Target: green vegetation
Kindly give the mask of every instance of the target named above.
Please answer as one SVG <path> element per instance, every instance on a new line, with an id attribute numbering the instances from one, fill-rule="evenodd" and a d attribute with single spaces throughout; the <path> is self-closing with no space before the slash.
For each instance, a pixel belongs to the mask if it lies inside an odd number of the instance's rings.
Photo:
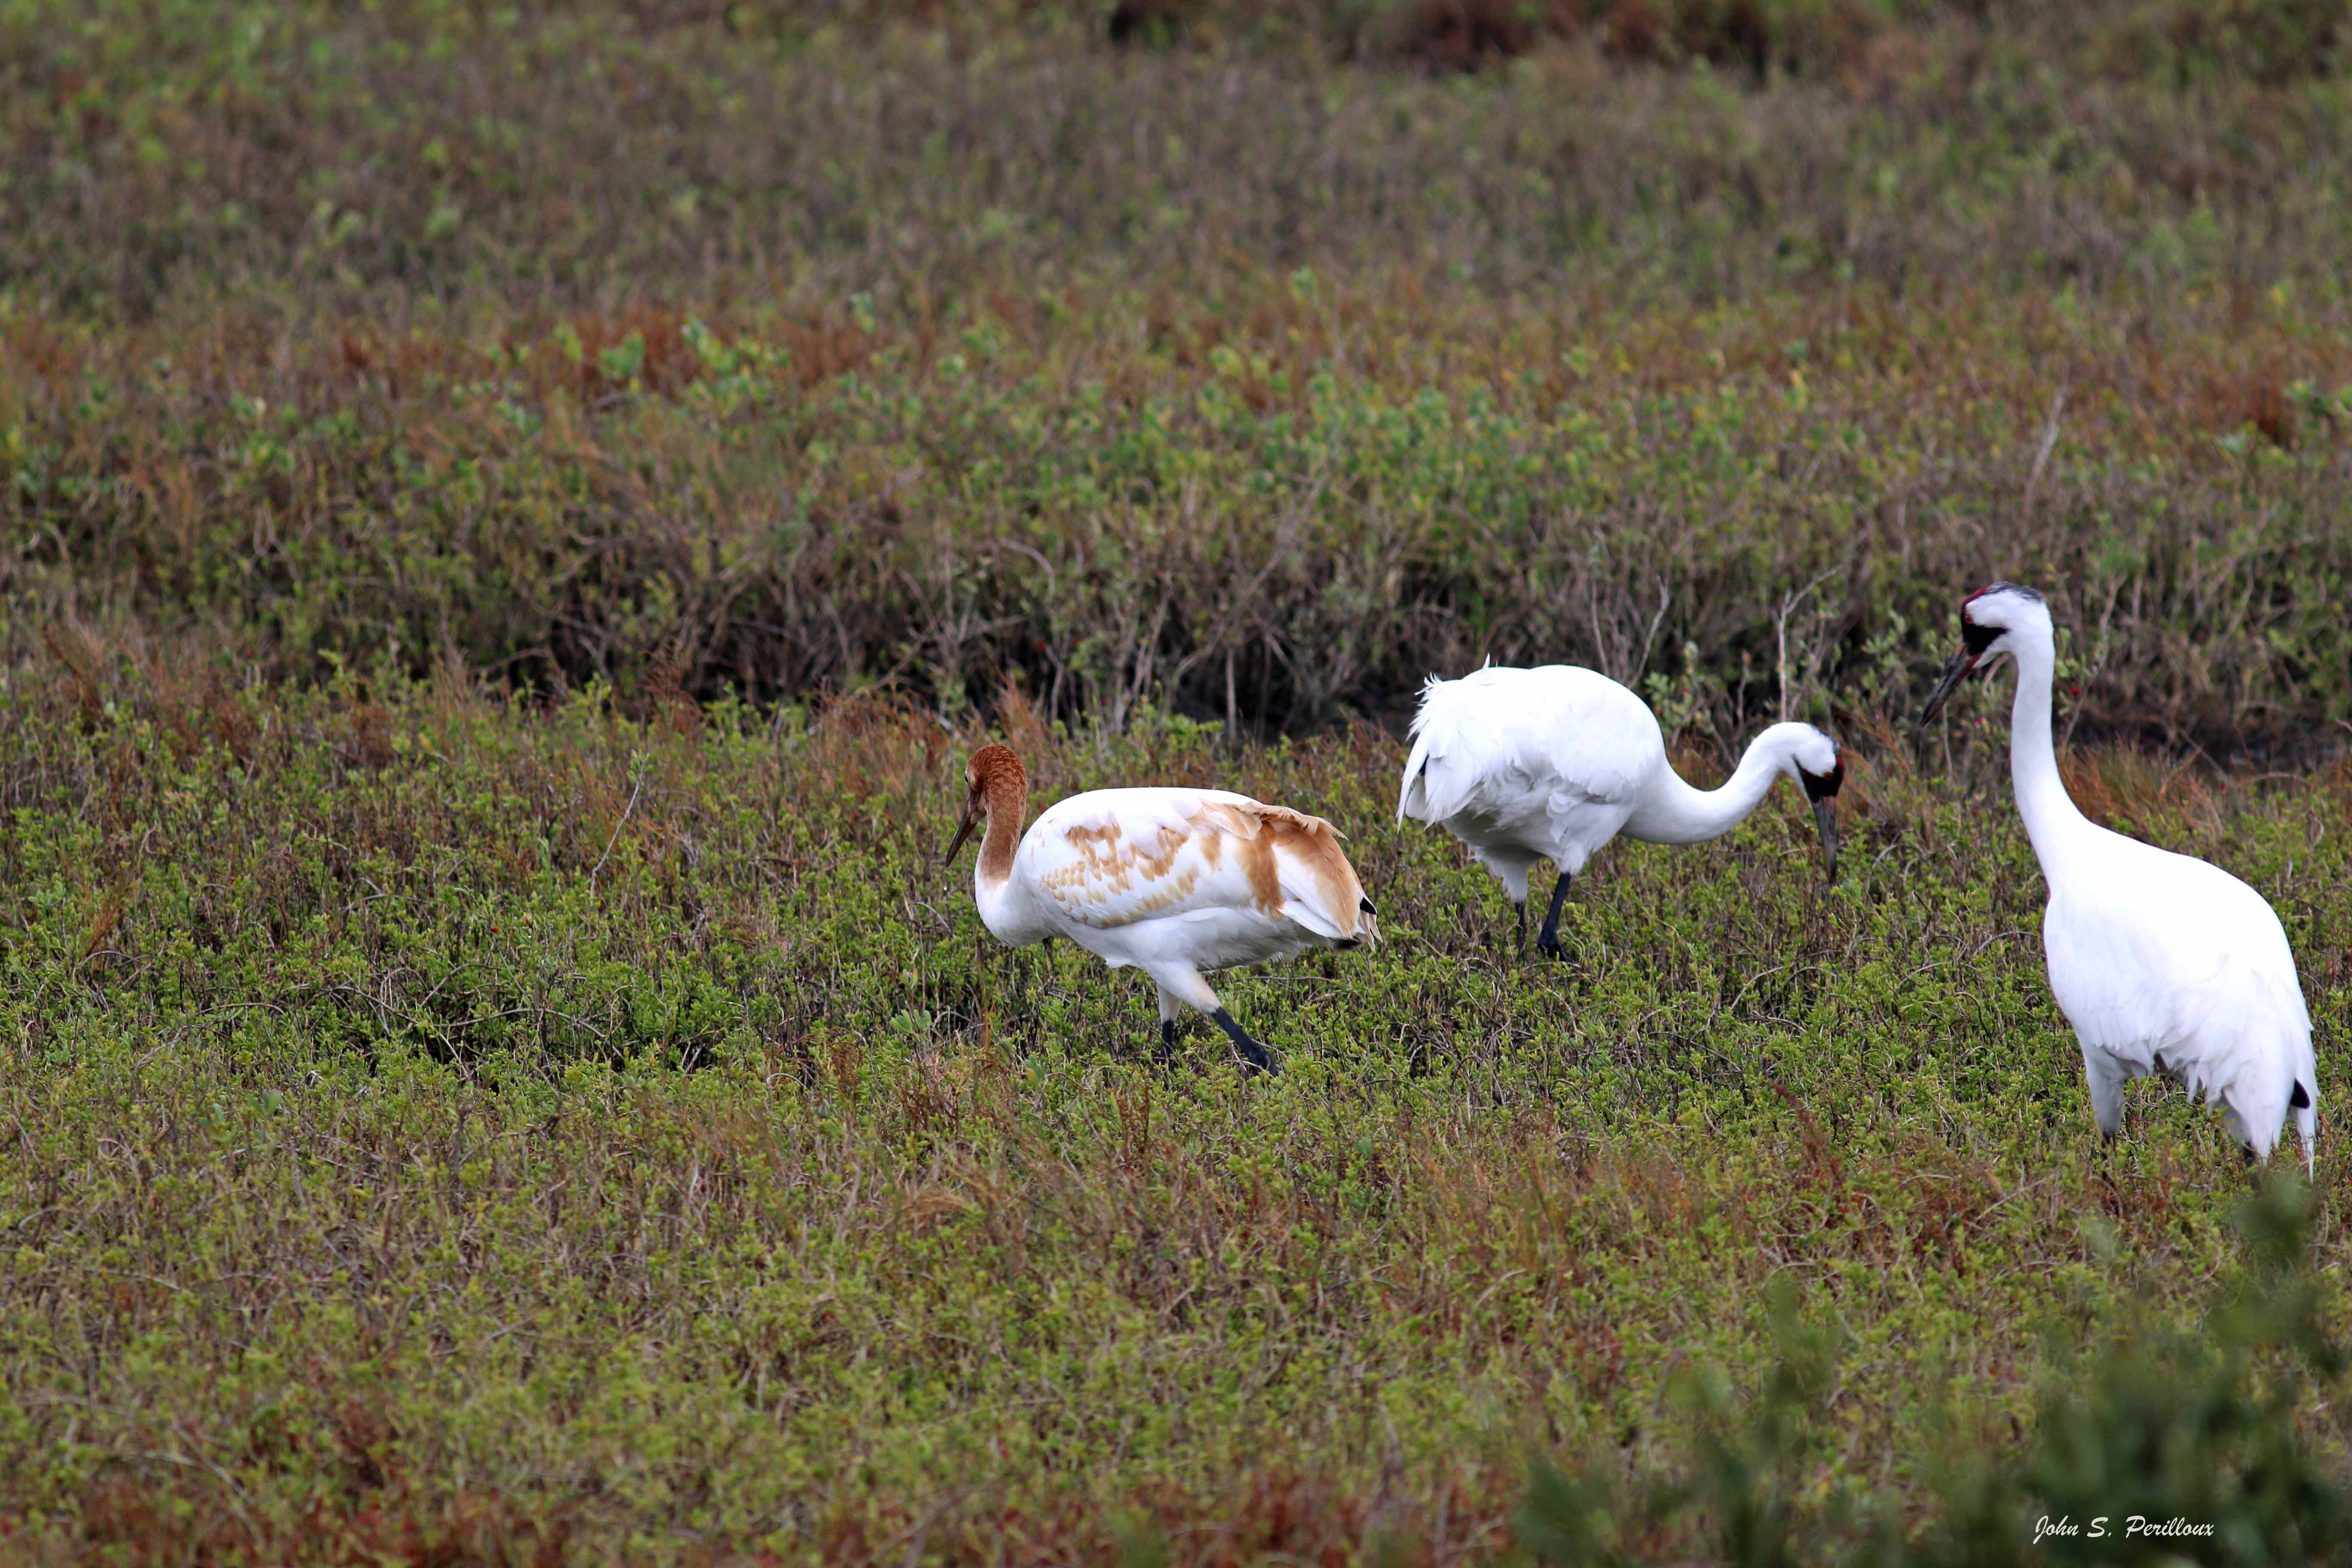
<path id="1" fill-rule="evenodd" d="M 1471 79 L 1328 64 L 1330 51 L 1113 50 L 1045 12 L 982 41 L 845 15 L 796 28 L 568 9 L 261 7 L 224 26 L 215 6 L 22 7 L 0 15 L 7 141 L 0 205 L 0 589 L 23 618 L 107 617 L 228 641 L 270 673 L 313 679 L 332 661 L 422 673 L 445 656 L 548 690 L 602 676 L 632 700 L 651 684 L 763 700 L 893 679 L 953 713 L 1018 668 L 1058 718 L 1118 717 L 1142 700 L 1278 731 L 1394 710 L 1425 671 L 1479 656 L 1577 658 L 1702 689 L 1722 733 L 1789 683 L 1843 693 L 1885 656 L 1926 657 L 1952 588 L 1999 569 L 2060 586 L 2103 726 L 2272 753 L 2347 711 L 2352 548 L 2341 525 L 2352 404 L 2347 86 L 2336 76 L 2068 79 L 2047 66 L 2091 46 L 1939 13 L 1895 86 L 1618 68 L 1587 41 Z"/>
<path id="2" fill-rule="evenodd" d="M 2069 777 L 2093 815 L 2239 872 L 2274 900 L 2304 966 L 2327 1095 L 2352 1084 L 2352 100 L 2342 4 L 1412 3 L 261 5 L 0 0 L 0 1558 L 130 1562 L 2078 1562 L 2146 1542 L 2029 1544 L 2037 1514 L 2209 1519 L 2195 1562 L 2345 1561 L 2352 1487 L 2337 1142 L 2308 1187 L 2247 1177 L 2213 1116 L 2150 1084 L 2103 1152 L 2035 941 L 2041 883 L 2006 796 L 1999 689 L 1972 686 L 1923 746 L 1905 721 L 1966 587 L 2000 574 L 2050 589 L 2063 630 Z M 1382 947 L 1233 978 L 1223 989 L 1286 1070 L 1244 1083 L 1197 1026 L 1182 1068 L 1153 1069 L 1146 997 L 1076 952 L 995 948 L 943 846 L 971 746 L 1014 743 L 1044 795 L 1114 783 L 1218 783 L 1331 816 L 1382 910 Z M 1422 675 L 1485 658 L 1588 662 L 1640 685 L 1699 776 L 1772 717 L 1821 718 L 1849 744 L 1845 881 L 1823 889 L 1803 814 L 1779 800 L 1721 845 L 1612 847 L 1570 906 L 1570 962 L 1520 961 L 1502 896 L 1444 837 L 1392 825 L 1397 721 Z"/>
<path id="3" fill-rule="evenodd" d="M 2123 327 L 2053 310 L 2005 320 L 1977 299 L 1900 306 L 1880 296 L 1573 321 L 1338 297 L 1304 274 L 1274 289 L 1151 310 L 1113 294 L 1049 323 L 1034 300 L 929 337 L 789 322 L 730 336 L 673 315 L 471 347 L 439 335 L 339 336 L 316 362 L 236 376 L 215 332 L 174 359 L 138 334 L 82 345 L 26 330 L 0 394 L 13 449 L 14 589 L 36 620 L 121 614 L 194 626 L 279 673 L 312 677 L 333 662 L 418 672 L 448 657 L 552 690 L 601 676 L 634 702 L 667 689 L 759 697 L 892 679 L 955 714 L 1016 673 L 1055 716 L 1118 724 L 1141 702 L 1283 729 L 1398 710 L 1429 669 L 1572 656 L 1629 679 L 1667 678 L 1728 738 L 1788 689 L 1866 710 L 1942 637 L 1954 590 L 2001 572 L 2060 588 L 2095 722 L 2196 736 L 2218 755 L 2304 742 L 2352 706 L 2352 533 L 2341 525 L 2352 450 L 2352 335 L 2266 311 L 2233 332 L 2219 307 L 2149 350 Z"/>
<path id="4" fill-rule="evenodd" d="M 5 995 L 2 1465 L 19 1539 L 112 1540 L 141 1562 L 570 1533 L 585 1552 L 889 1555 L 1098 1554 L 1118 1529 L 1155 1532 L 1173 1553 L 1499 1550 L 1531 1450 L 1632 1489 L 1673 1479 L 1766 1376 L 1791 1332 L 1826 1333 L 1779 1401 L 1755 1486 L 1829 1539 L 1863 1539 L 1943 1507 L 1944 1455 L 2009 1447 L 2099 1344 L 2200 1335 L 2242 1268 L 2229 1221 L 2248 1186 L 2216 1117 L 2151 1084 L 2134 1092 L 2128 1139 L 2103 1156 L 2032 933 L 2040 889 L 1990 752 L 1938 784 L 1889 756 L 1847 786 L 1848 878 L 1824 892 L 1803 811 L 1782 802 L 1715 848 L 1612 847 L 1571 905 L 1572 963 L 1517 961 L 1507 903 L 1446 839 L 1390 822 L 1399 748 L 1371 730 L 1234 752 L 1185 721 L 1146 718 L 1118 742 L 1059 738 L 1016 708 L 1011 731 L 1048 793 L 1127 781 L 1216 782 L 1330 814 L 1383 910 L 1384 946 L 1229 980 L 1230 1004 L 1286 1057 L 1278 1079 L 1244 1083 L 1196 1026 L 1185 1070 L 1155 1072 L 1147 996 L 1067 947 L 1006 952 L 978 927 L 961 869 L 937 869 L 971 736 L 873 701 L 771 721 L 736 706 L 625 722 L 594 693 L 535 714 L 456 677 L 378 696 L 244 689 L 123 649 L 18 670 L 6 700 Z M 2121 761 L 2078 772 L 2084 799 L 2162 842 L 2216 857 L 2272 891 L 2305 962 L 2330 1084 L 2342 1081 L 2352 926 L 2352 780 L 2214 787 Z M 2340 1456 L 2349 1415 L 2340 1383 L 2278 1352 L 2252 1363 L 2307 1446 Z M 1706 1492 L 1634 1542 L 1701 1549 L 1714 1527 Z M 2308 1234 L 2317 1261 L 2341 1268 L 2342 1229 L 2323 1211 Z M 2021 1550 L 2022 1496 L 1985 1501 Z M 2332 1286 L 2311 1307 L 2341 1340 L 2346 1308 Z"/>

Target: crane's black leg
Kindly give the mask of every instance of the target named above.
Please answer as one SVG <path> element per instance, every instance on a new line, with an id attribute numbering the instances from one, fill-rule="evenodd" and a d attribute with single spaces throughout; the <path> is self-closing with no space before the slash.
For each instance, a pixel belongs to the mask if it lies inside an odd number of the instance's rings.
<path id="1" fill-rule="evenodd" d="M 1572 879 L 1569 873 L 1562 872 L 1556 882 L 1549 910 L 1537 941 L 1537 949 L 1547 956 L 1556 960 L 1564 956 L 1558 931 L 1559 918 Z"/>
<path id="2" fill-rule="evenodd" d="M 1174 1018 L 1164 1018 L 1160 1021 L 1160 1039 L 1157 1060 L 1159 1066 L 1165 1068 L 1173 1061 L 1177 1044 L 1178 1024 Z"/>
<path id="3" fill-rule="evenodd" d="M 1270 1072 L 1276 1070 L 1275 1064 L 1265 1047 L 1247 1034 L 1223 1006 L 1219 1006 L 1209 1016 L 1226 1033 L 1248 1066 L 1257 1070 Z"/>
<path id="4" fill-rule="evenodd" d="M 1517 931 L 1515 949 L 1516 954 L 1524 955 L 1527 946 L 1527 912 L 1526 902 L 1523 899 L 1516 902 Z"/>

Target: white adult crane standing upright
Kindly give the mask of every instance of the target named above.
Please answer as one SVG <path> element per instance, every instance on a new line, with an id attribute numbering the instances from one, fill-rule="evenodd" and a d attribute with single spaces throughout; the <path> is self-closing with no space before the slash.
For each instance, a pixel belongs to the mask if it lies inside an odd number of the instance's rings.
<path id="1" fill-rule="evenodd" d="M 1227 792 L 1163 787 L 1101 790 L 1069 796 L 1046 808 L 1023 836 L 1028 781 L 1015 753 L 1002 744 L 978 749 L 967 766 L 968 796 L 956 837 L 943 858 L 950 863 L 983 818 L 986 826 L 973 882 L 982 923 L 1001 941 L 1015 947 L 1062 936 L 1116 967 L 1139 967 L 1158 984 L 1163 1052 L 1174 1047 L 1180 1003 L 1209 1015 L 1252 1068 L 1271 1071 L 1273 1060 L 1223 1006 L 1202 973 L 1324 949 L 1349 950 L 1378 940 L 1375 913 L 1328 821 Z"/>
<path id="2" fill-rule="evenodd" d="M 1590 668 L 1558 665 L 1529 668 L 1488 666 L 1451 682 L 1433 678 L 1423 687 L 1397 815 L 1444 826 L 1504 883 L 1524 938 L 1528 871 L 1537 859 L 1551 858 L 1559 873 L 1537 945 L 1548 956 L 1560 957 L 1558 923 L 1571 879 L 1595 851 L 1620 834 L 1645 842 L 1685 844 L 1717 837 L 1744 819 L 1784 772 L 1801 784 L 1811 804 L 1833 880 L 1836 868 L 1835 798 L 1844 770 L 1834 742 L 1812 726 L 1787 721 L 1768 727 L 1749 744 L 1731 779 L 1716 791 L 1697 791 L 1673 772 L 1655 718 L 1634 692 Z"/>
<path id="3" fill-rule="evenodd" d="M 2227 1127 L 2253 1157 L 2266 1162 L 2293 1110 L 2309 1170 L 2313 1167 L 2317 1089 L 2309 1017 L 2284 931 L 2271 906 L 2250 886 L 2209 863 L 2140 842 L 2089 822 L 2071 800 L 2057 767 L 2051 726 L 2055 651 L 2052 616 L 2039 592 L 1997 582 L 1966 599 L 1961 609 L 1963 646 L 1945 668 L 1920 717 L 1924 726 L 1967 675 L 1985 659 L 2007 652 L 2018 667 L 2011 742 L 2013 794 L 2049 889 L 2042 930 L 2049 977 L 2054 998 L 2079 1037 L 2096 1125 L 2110 1139 L 2120 1131 L 2125 1082 L 2158 1071 L 2223 1107 Z"/>

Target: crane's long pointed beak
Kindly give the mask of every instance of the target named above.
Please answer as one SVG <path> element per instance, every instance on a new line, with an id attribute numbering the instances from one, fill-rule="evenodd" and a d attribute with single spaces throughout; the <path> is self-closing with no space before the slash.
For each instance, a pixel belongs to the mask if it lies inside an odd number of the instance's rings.
<path id="1" fill-rule="evenodd" d="M 1836 805 L 1834 797 L 1825 797 L 1813 803 L 1812 809 L 1819 834 L 1827 857 L 1827 881 L 1833 886 L 1837 878 L 1839 843 L 1836 821 Z"/>
<path id="2" fill-rule="evenodd" d="M 979 820 L 979 814 L 973 805 L 968 805 L 952 842 L 940 858 L 940 864 L 942 869 L 951 866 L 965 843 L 971 836 Z"/>
<path id="3" fill-rule="evenodd" d="M 1948 660 L 1921 711 L 1916 727 L 1924 728 L 1942 708 L 1951 693 L 1976 666 L 1981 656 L 1964 647 Z"/>

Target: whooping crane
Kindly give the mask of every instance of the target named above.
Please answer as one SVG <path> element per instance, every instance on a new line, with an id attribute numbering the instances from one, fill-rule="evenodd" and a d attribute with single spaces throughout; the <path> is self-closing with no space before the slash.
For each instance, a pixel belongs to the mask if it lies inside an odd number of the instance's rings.
<path id="1" fill-rule="evenodd" d="M 2010 653 L 2018 666 L 2010 747 L 2014 795 L 2048 888 L 2042 931 L 2051 988 L 2081 1045 L 2096 1124 L 2111 1139 L 2121 1128 L 2124 1083 L 2153 1072 L 2168 1073 L 2223 1107 L 2226 1125 L 2254 1158 L 2267 1161 L 2292 1109 L 2309 1169 L 2313 1168 L 2317 1088 L 2309 1018 L 2287 939 L 2272 907 L 2245 882 L 2201 860 L 2158 848 L 2090 823 L 2072 802 L 2058 771 L 2051 729 L 2054 642 L 2052 616 L 2039 592 L 1997 582 L 1963 602 L 1962 647 L 1947 665 L 1920 717 L 1923 727 L 1967 675 L 1987 658 Z"/>
<path id="2" fill-rule="evenodd" d="M 1227 792 L 1162 787 L 1101 790 L 1069 796 L 1046 808 L 1023 836 L 1027 784 L 1022 765 L 1009 747 L 991 743 L 974 752 L 967 768 L 969 796 L 946 862 L 951 862 L 984 816 L 986 827 L 974 876 L 975 899 L 984 925 L 1001 941 L 1014 947 L 1062 936 L 1116 967 L 1140 967 L 1157 984 L 1163 1051 L 1173 1050 L 1180 1002 L 1208 1015 L 1254 1068 L 1272 1070 L 1272 1059 L 1223 1007 L 1202 973 L 1320 949 L 1349 950 L 1378 939 L 1375 913 L 1328 821 Z"/>
<path id="3" fill-rule="evenodd" d="M 1582 871 L 1591 855 L 1622 832 L 1639 841 L 1682 844 L 1715 838 L 1745 819 L 1783 772 L 1799 781 L 1810 800 L 1834 881 L 1837 849 L 1834 799 L 1843 778 L 1843 763 L 1832 739 L 1809 724 L 1784 722 L 1768 727 L 1749 744 L 1731 779 L 1716 791 L 1697 791 L 1672 771 L 1655 718 L 1633 691 L 1587 668 L 1557 665 L 1530 668 L 1486 667 L 1454 681 L 1432 679 L 1424 684 L 1397 814 L 1444 826 L 1499 879 L 1517 909 L 1520 937 L 1524 941 L 1528 870 L 1537 858 L 1550 858 L 1560 872 L 1537 942 L 1540 952 L 1560 957 L 1558 925 L 1571 878 Z"/>

